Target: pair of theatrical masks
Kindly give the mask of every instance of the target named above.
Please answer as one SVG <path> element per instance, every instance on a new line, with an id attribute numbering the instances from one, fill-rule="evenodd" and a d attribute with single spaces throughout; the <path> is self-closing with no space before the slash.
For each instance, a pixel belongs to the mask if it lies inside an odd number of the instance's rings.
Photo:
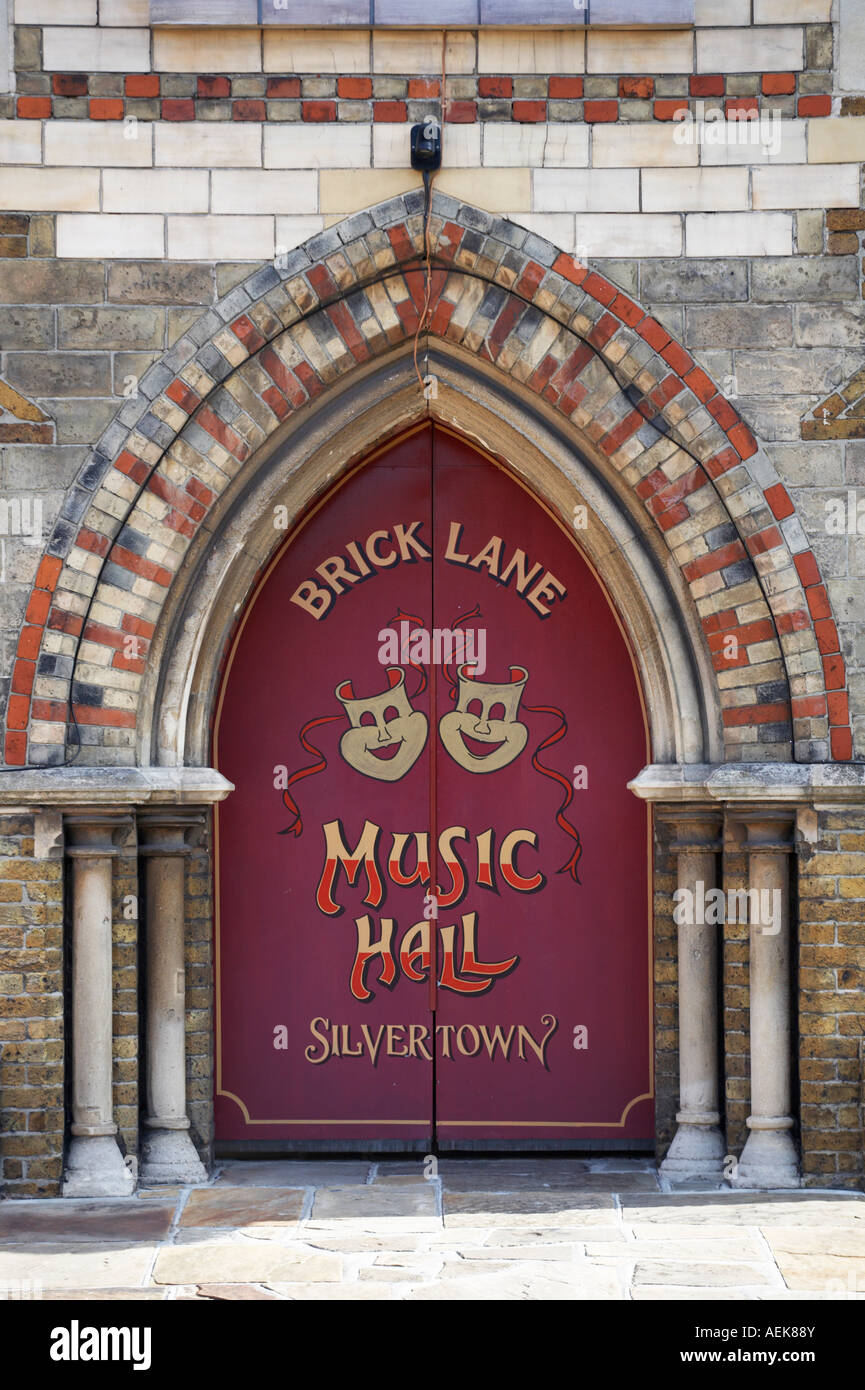
<path id="1" fill-rule="evenodd" d="M 441 716 L 437 729 L 445 750 L 458 765 L 472 773 L 491 773 L 512 763 L 525 748 L 528 738 L 528 727 L 518 718 L 520 703 L 529 673 L 524 667 L 510 667 L 510 681 L 497 683 L 472 679 L 469 665 L 457 669 L 458 692 L 455 708 Z M 405 671 L 400 667 L 388 667 L 388 687 L 382 693 L 366 698 L 356 698 L 350 679 L 339 683 L 335 692 L 351 724 L 340 740 L 340 756 L 356 770 L 379 781 L 394 782 L 404 777 L 422 753 L 428 738 L 428 720 L 424 713 L 413 708 L 405 686 Z"/>

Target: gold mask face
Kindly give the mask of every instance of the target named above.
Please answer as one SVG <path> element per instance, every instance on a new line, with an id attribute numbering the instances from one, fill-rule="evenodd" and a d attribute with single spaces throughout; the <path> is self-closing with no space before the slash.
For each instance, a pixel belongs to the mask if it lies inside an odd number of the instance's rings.
<path id="1" fill-rule="evenodd" d="M 486 773 L 501 769 L 518 757 L 527 743 L 528 729 L 517 717 L 521 696 L 528 677 L 527 669 L 520 667 L 510 667 L 512 679 L 510 683 L 495 683 L 473 680 L 468 674 L 470 666 L 462 665 L 458 670 L 459 689 L 456 708 L 441 718 L 439 725 L 440 737 L 447 752 L 462 767 L 474 773 Z"/>
<path id="2" fill-rule="evenodd" d="M 347 712 L 352 727 L 344 733 L 340 742 L 340 752 L 345 761 L 362 774 L 382 781 L 395 782 L 402 778 L 414 764 L 425 746 L 428 728 L 426 716 L 422 712 L 413 710 L 405 690 L 405 674 L 401 668 L 387 668 L 389 688 L 381 694 L 360 700 L 354 696 L 350 679 L 341 682 L 334 691 Z"/>

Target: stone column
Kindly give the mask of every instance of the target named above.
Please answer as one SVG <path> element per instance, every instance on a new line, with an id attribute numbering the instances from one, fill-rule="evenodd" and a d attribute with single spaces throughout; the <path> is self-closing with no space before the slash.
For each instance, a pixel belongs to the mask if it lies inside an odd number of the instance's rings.
<path id="1" fill-rule="evenodd" d="M 678 856 L 677 886 L 680 891 L 678 914 L 678 991 L 680 1092 L 676 1134 L 660 1169 L 662 1175 L 675 1180 L 710 1179 L 719 1183 L 723 1179 L 725 1147 L 720 1126 L 717 981 L 719 946 L 723 917 L 716 908 L 707 912 L 706 897 L 716 885 L 716 857 L 720 848 L 721 815 L 718 810 L 684 806 L 661 814 L 675 824 L 677 833 L 670 850 Z"/>
<path id="2" fill-rule="evenodd" d="M 791 1113 L 792 1088 L 790 970 L 791 961 L 789 863 L 794 812 L 786 810 L 755 808 L 736 813 L 736 819 L 746 824 L 749 861 L 750 981 L 750 1047 L 751 1113 L 746 1121 L 749 1133 L 733 1183 L 741 1188 L 799 1187 L 798 1155 L 790 1132 L 794 1123 Z"/>
<path id="3" fill-rule="evenodd" d="M 66 852 L 73 864 L 72 1021 L 72 1138 L 66 1162 L 62 1190 L 64 1197 L 117 1196 L 131 1194 L 135 1182 L 119 1151 L 112 1101 L 112 859 L 117 853 L 111 834 L 125 823 L 122 817 L 93 813 L 76 813 L 66 817 L 65 824 L 69 841 Z"/>
<path id="4" fill-rule="evenodd" d="M 185 834 L 198 818 L 182 811 L 172 810 L 139 816 L 140 853 L 146 859 L 146 1091 L 147 1111 L 142 1146 L 141 1180 L 152 1183 L 186 1183 L 207 1181 L 207 1175 L 189 1134 L 190 1123 L 186 1113 L 184 913 L 185 880 L 184 857 L 189 853 Z"/>

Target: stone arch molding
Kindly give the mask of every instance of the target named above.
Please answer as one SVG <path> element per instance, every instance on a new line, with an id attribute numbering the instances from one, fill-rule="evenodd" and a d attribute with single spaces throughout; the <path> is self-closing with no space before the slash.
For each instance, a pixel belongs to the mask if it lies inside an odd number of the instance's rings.
<path id="1" fill-rule="evenodd" d="M 21 632 L 7 713 L 5 757 L 10 766 L 63 764 L 80 737 L 79 763 L 206 762 L 202 738 L 218 652 L 257 572 L 280 539 L 272 527 L 272 502 L 284 494 L 296 514 L 366 447 L 425 414 L 448 420 L 526 474 L 564 518 L 583 499 L 591 515 L 583 545 L 619 604 L 641 660 L 657 761 L 847 761 L 852 755 L 844 664 L 825 586 L 788 494 L 745 423 L 707 375 L 655 319 L 596 272 L 525 229 L 436 193 L 431 207 L 431 312 L 423 345 L 444 383 L 437 399 L 424 400 L 409 360 L 424 297 L 422 194 L 412 192 L 355 215 L 252 274 L 205 315 L 147 374 L 94 449 L 69 494 L 39 567 Z"/>

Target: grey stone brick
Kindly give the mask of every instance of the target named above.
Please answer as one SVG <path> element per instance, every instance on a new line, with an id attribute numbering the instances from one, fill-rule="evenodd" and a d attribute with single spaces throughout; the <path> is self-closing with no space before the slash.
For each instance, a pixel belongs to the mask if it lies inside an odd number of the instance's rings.
<path id="1" fill-rule="evenodd" d="M 404 99 L 407 95 L 408 82 L 406 78 L 383 75 L 373 77 L 373 98 L 378 99 Z M 448 86 L 449 96 L 451 93 L 450 82 Z"/>
<path id="2" fill-rule="evenodd" d="M 243 281 L 249 274 L 249 262 L 223 262 L 215 267 L 217 297 L 221 298 Z"/>
<path id="3" fill-rule="evenodd" d="M 773 395 L 781 396 L 807 392 L 826 393 L 845 375 L 846 354 L 838 349 L 793 349 L 777 349 L 770 354 L 763 351 L 736 351 L 734 358 L 734 370 L 741 395 Z"/>
<path id="4" fill-rule="evenodd" d="M 619 101 L 619 119 L 625 121 L 646 121 L 653 118 L 653 103 L 647 100 L 633 99 Z"/>
<path id="5" fill-rule="evenodd" d="M 66 120 L 73 119 L 89 119 L 89 99 L 85 97 L 65 97 L 55 96 L 53 102 L 53 118 Z"/>
<path id="6" fill-rule="evenodd" d="M 758 302 L 787 302 L 796 300 L 821 301 L 855 301 L 858 297 L 858 269 L 856 256 L 835 257 L 777 257 L 753 260 L 751 282 L 753 299 Z"/>
<path id="7" fill-rule="evenodd" d="M 831 24 L 815 24 L 805 26 L 805 60 L 806 68 L 825 70 L 832 68 L 833 54 L 833 32 Z"/>
<path id="8" fill-rule="evenodd" d="M 584 80 L 584 96 L 589 99 L 613 99 L 618 98 L 618 78 L 611 76 L 597 76 L 587 75 Z"/>
<path id="9" fill-rule="evenodd" d="M 126 115 L 135 117 L 136 121 L 158 121 L 162 111 L 158 97 L 130 97 L 126 103 Z"/>
<path id="10" fill-rule="evenodd" d="M 233 76 L 231 89 L 233 98 L 263 98 L 266 93 L 267 78 L 260 74 L 243 74 Z"/>
<path id="11" fill-rule="evenodd" d="M 193 74 L 184 74 L 164 73 L 161 79 L 161 92 L 164 97 L 195 97 L 197 90 L 197 77 Z"/>
<path id="12" fill-rule="evenodd" d="M 10 383 L 29 396 L 43 397 L 52 396 L 104 396 L 110 392 L 110 358 L 105 353 L 62 353 L 14 352 L 5 354 L 5 374 Z"/>
<path id="13" fill-rule="evenodd" d="M 371 104 L 367 101 L 340 101 L 338 107 L 338 120 L 347 123 L 354 122 L 359 123 L 371 121 L 372 113 Z M 423 114 L 417 114 L 423 107 L 423 103 L 410 103 L 408 111 L 408 117 L 411 122 L 416 123 L 423 119 Z"/>
<path id="14" fill-rule="evenodd" d="M 67 487 L 74 481 L 87 450 L 81 446 L 60 447 L 56 446 L 13 446 L 5 446 L 2 452 L 2 484 L 4 488 L 20 490 Z"/>
<path id="15" fill-rule="evenodd" d="M 602 259 L 592 260 L 593 268 L 628 294 L 636 297 L 638 293 L 638 287 L 639 265 L 637 261 Z"/>
<path id="16" fill-rule="evenodd" d="M 498 98 L 492 99 L 483 98 L 478 101 L 478 116 L 481 121 L 511 120 L 511 100 Z"/>
<path id="17" fill-rule="evenodd" d="M 406 205 L 404 200 L 401 196 L 397 196 L 375 207 L 372 211 L 372 216 L 376 227 L 387 227 L 403 219 L 406 215 Z"/>
<path id="18" fill-rule="evenodd" d="M 747 73 L 743 74 L 727 74 L 726 91 L 728 96 L 746 96 L 759 95 L 761 90 L 761 77 L 759 73 Z"/>
<path id="19" fill-rule="evenodd" d="M 788 306 L 739 305 L 733 307 L 723 306 L 713 307 L 689 306 L 686 310 L 686 345 L 714 347 L 719 344 L 735 347 L 773 348 L 792 344 L 792 309 Z"/>
<path id="20" fill-rule="evenodd" d="M 582 121 L 584 108 L 583 102 L 579 100 L 554 100 L 547 103 L 547 113 L 549 122 L 566 123 Z"/>
<path id="21" fill-rule="evenodd" d="M 655 77 L 655 98 L 687 97 L 689 93 L 688 75 L 680 74 L 672 74 L 670 75 L 659 75 Z"/>
<path id="22" fill-rule="evenodd" d="M 51 80 L 49 74 L 38 72 L 18 72 L 17 77 L 17 92 L 22 95 L 48 95 L 51 91 Z"/>
<path id="23" fill-rule="evenodd" d="M 342 248 L 342 242 L 336 227 L 331 227 L 310 239 L 306 246 L 307 253 L 311 261 L 330 255 Z"/>
<path id="24" fill-rule="evenodd" d="M 304 99 L 312 99 L 335 98 L 337 91 L 336 77 L 303 76 L 301 83 L 301 94 Z"/>
<path id="25" fill-rule="evenodd" d="M 232 321 L 250 306 L 251 300 L 243 284 L 240 284 L 216 303 L 213 312 L 221 319 L 227 323 Z"/>
<path id="26" fill-rule="evenodd" d="M 741 259 L 719 260 L 650 258 L 643 262 L 641 268 L 641 293 L 643 298 L 658 303 L 714 303 L 728 301 L 742 301 L 748 299 L 747 264 Z"/>
<path id="27" fill-rule="evenodd" d="M 513 79 L 513 99 L 518 100 L 532 100 L 545 99 L 547 95 L 547 78 L 543 76 L 529 76 L 515 75 Z"/>
<path id="28" fill-rule="evenodd" d="M 5 311 L 0 317 L 0 351 L 34 348 L 46 349 L 54 346 L 54 311 L 49 308 L 14 307 Z"/>
<path id="29" fill-rule="evenodd" d="M 207 121 L 228 121 L 232 119 L 232 105 L 231 100 L 205 99 L 196 101 L 196 119 Z"/>
<path id="30" fill-rule="evenodd" d="M 143 347 L 161 348 L 164 344 L 165 314 L 163 309 L 150 307 L 124 308 L 60 307 L 58 311 L 58 347 L 63 348 L 100 348 L 104 350 Z"/>
<path id="31" fill-rule="evenodd" d="M 367 212 L 359 212 L 349 216 L 338 224 L 340 240 L 346 244 L 366 234 L 374 225 L 371 218 Z"/>
<path id="32" fill-rule="evenodd" d="M 832 441 L 819 441 L 804 443 L 775 443 L 767 446 L 767 453 L 782 480 L 789 486 L 841 486 L 844 481 L 843 445 Z"/>
<path id="33" fill-rule="evenodd" d="M 41 29 L 17 25 L 14 29 L 14 50 L 13 65 L 16 71 L 42 71 L 42 54 Z"/>
<path id="34" fill-rule="evenodd" d="M 449 100 L 473 100 L 477 93 L 477 79 L 472 76 L 449 76 L 447 80 L 447 95 Z"/>
<path id="35" fill-rule="evenodd" d="M 100 303 L 103 299 L 103 265 L 95 261 L 62 261 L 51 259 L 0 262 L 0 303 L 8 304 L 59 303 Z"/>
<path id="36" fill-rule="evenodd" d="M 559 254 L 559 248 L 552 243 L 529 231 L 522 249 L 526 254 L 541 264 L 551 267 Z"/>
<path id="37" fill-rule="evenodd" d="M 55 422 L 56 430 L 56 440 L 58 444 L 92 443 L 102 433 L 116 413 L 121 403 L 111 396 L 104 398 L 76 399 L 42 399 L 42 406 Z"/>
<path id="38" fill-rule="evenodd" d="M 115 97 L 124 95 L 124 74 L 98 72 L 90 74 L 88 91 L 92 97 Z"/>

